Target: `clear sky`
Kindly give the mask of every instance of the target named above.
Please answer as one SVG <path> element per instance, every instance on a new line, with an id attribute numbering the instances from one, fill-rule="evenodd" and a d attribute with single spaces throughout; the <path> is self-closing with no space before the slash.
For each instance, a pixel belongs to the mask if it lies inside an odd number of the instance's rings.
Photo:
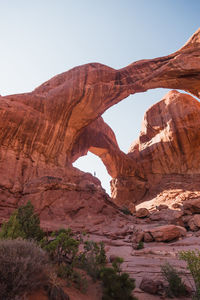
<path id="1" fill-rule="evenodd" d="M 75 66 L 91 62 L 99 62 L 115 68 L 121 68 L 139 59 L 150 58 L 166 55 L 180 48 L 197 29 L 200 25 L 200 0 L 194 0 L 33 0 L 0 0 L 0 94 L 5 95 L 30 91 L 48 79 Z M 153 104 L 160 100 L 167 90 L 159 89 L 131 96 L 104 113 L 103 118 L 115 132 L 120 148 L 126 152 L 132 141 L 138 137 L 144 112 Z M 102 182 L 103 187 L 109 190 L 109 177 L 101 161 L 93 155 L 88 155 L 78 160 L 75 165 L 84 171 L 95 172 Z"/>

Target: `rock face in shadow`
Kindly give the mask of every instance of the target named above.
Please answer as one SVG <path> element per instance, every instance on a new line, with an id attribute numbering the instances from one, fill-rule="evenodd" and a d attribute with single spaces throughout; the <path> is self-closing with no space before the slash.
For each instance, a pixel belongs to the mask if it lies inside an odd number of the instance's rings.
<path id="1" fill-rule="evenodd" d="M 159 87 L 181 89 L 200 97 L 200 30 L 198 30 L 182 48 L 173 54 L 159 58 L 138 61 L 124 68 L 117 70 L 98 63 L 93 63 L 76 67 L 51 79 L 29 93 L 0 97 L 0 218 L 6 218 L 14 208 L 29 199 L 34 203 L 43 221 L 56 223 L 63 218 L 63 222 L 68 222 L 68 217 L 74 204 L 76 216 L 82 210 L 82 206 L 86 207 L 85 215 L 91 209 L 92 216 L 86 215 L 94 220 L 96 203 L 95 199 L 99 197 L 103 200 L 103 204 L 115 214 L 116 209 L 111 203 L 108 197 L 102 189 L 97 179 L 72 167 L 72 162 L 89 150 L 99 156 L 103 161 L 113 179 L 112 188 L 113 197 L 116 203 L 135 202 L 128 193 L 126 198 L 124 186 L 138 195 L 137 199 L 143 199 L 150 187 L 161 180 L 162 175 L 170 176 L 170 166 L 175 169 L 178 165 L 182 163 L 189 146 L 184 146 L 180 159 L 177 153 L 175 157 L 176 163 L 174 167 L 173 159 L 163 165 L 160 160 L 156 162 L 153 158 L 159 147 L 155 147 L 157 142 L 154 133 L 160 125 L 165 126 L 164 122 L 153 120 L 154 131 L 145 132 L 139 144 L 132 148 L 131 152 L 127 155 L 120 151 L 113 132 L 103 121 L 100 116 L 107 109 L 132 94 Z M 186 166 L 192 161 L 193 155 L 188 153 L 189 162 L 182 166 L 179 175 L 190 175 L 195 172 Z M 149 167 L 155 176 L 152 184 L 149 178 Z M 181 138 L 177 138 L 177 142 L 183 143 Z M 182 143 L 176 148 L 182 150 Z M 151 156 L 151 161 L 146 163 L 145 156 L 147 161 Z M 154 139 L 152 146 L 149 139 Z M 170 144 L 168 140 L 161 143 Z M 142 170 L 145 163 L 146 172 Z M 158 110 L 154 114 L 161 114 Z M 171 123 L 167 117 L 165 121 Z M 168 131 L 161 128 L 162 132 Z M 166 109 L 166 103 L 162 109 Z M 172 156 L 166 154 L 166 158 Z M 191 134 L 190 138 L 195 139 Z M 80 205 L 83 199 L 84 204 Z"/>

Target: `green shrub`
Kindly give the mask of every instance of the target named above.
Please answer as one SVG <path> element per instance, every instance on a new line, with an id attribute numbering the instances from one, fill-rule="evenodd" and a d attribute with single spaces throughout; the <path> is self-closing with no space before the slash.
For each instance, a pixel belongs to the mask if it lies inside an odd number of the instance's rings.
<path id="1" fill-rule="evenodd" d="M 165 263 L 165 264 L 161 266 L 162 275 L 169 285 L 167 290 L 167 294 L 169 297 L 173 297 L 173 296 L 177 297 L 182 296 L 186 296 L 188 293 L 185 285 L 183 282 L 181 277 L 180 276 L 180 272 L 177 271 L 173 266 L 168 263 Z"/>
<path id="2" fill-rule="evenodd" d="M 79 267 L 83 268 L 92 278 L 95 282 L 99 277 L 100 273 L 102 267 L 105 266 L 106 262 L 106 256 L 103 242 L 98 243 L 93 241 L 85 241 L 84 244 L 84 250 L 79 257 Z"/>
<path id="3" fill-rule="evenodd" d="M 57 232 L 52 232 L 52 240 L 42 247 L 49 253 L 51 259 L 57 266 L 57 275 L 63 279 L 67 280 L 68 284 L 71 282 L 74 282 L 77 288 L 83 292 L 85 292 L 87 288 L 87 282 L 85 278 L 77 271 L 73 268 L 76 266 L 78 258 L 77 254 L 79 250 L 80 241 L 78 241 L 70 229 L 62 229 Z M 52 292 L 53 293 L 60 290 L 55 287 Z"/>
<path id="4" fill-rule="evenodd" d="M 143 249 L 144 247 L 144 242 L 142 241 L 140 241 L 137 246 L 137 250 Z"/>
<path id="5" fill-rule="evenodd" d="M 65 279 L 69 282 L 75 283 L 76 287 L 83 292 L 85 292 L 87 288 L 87 280 L 79 271 L 74 269 L 75 267 L 84 269 L 93 279 L 95 281 L 99 278 L 99 274 L 102 266 L 104 266 L 106 262 L 106 258 L 104 246 L 102 242 L 98 243 L 91 241 L 87 241 L 83 242 L 82 238 L 76 236 L 72 233 L 71 229 L 63 229 L 58 232 L 53 234 L 54 239 L 44 246 L 44 247 L 49 253 L 52 260 L 58 265 L 58 269 L 57 273 L 59 277 Z M 79 253 L 79 247 L 82 242 L 83 247 L 83 251 Z"/>
<path id="6" fill-rule="evenodd" d="M 135 280 L 130 278 L 128 274 L 126 273 L 122 273 L 121 270 L 120 266 L 123 261 L 124 260 L 120 258 L 116 258 L 116 260 L 112 263 L 112 267 L 103 267 L 101 270 L 100 277 L 103 283 L 103 293 L 102 300 L 134 300 L 138 299 L 131 295 L 133 290 L 135 287 Z"/>
<path id="7" fill-rule="evenodd" d="M 51 260 L 59 265 L 64 264 L 68 265 L 69 268 L 73 268 L 76 261 L 78 251 L 80 242 L 75 239 L 71 229 L 67 229 L 61 229 L 57 232 L 52 232 L 52 238 L 54 238 L 45 245 L 42 247 L 49 253 Z"/>
<path id="8" fill-rule="evenodd" d="M 2 225 L 0 236 L 1 239 L 15 239 L 19 237 L 23 238 L 24 239 L 33 239 L 38 241 L 42 239 L 44 235 L 44 233 L 40 227 L 40 221 L 38 215 L 34 212 L 34 208 L 30 201 L 28 201 L 26 205 L 20 207 L 13 213 L 8 221 Z"/>
<path id="9" fill-rule="evenodd" d="M 70 298 L 64 292 L 59 282 L 58 277 L 74 282 L 81 291 L 86 291 L 87 287 L 87 280 L 75 267 L 83 268 L 94 280 L 101 279 L 104 284 L 104 300 L 109 299 L 134 300 L 130 293 L 135 287 L 133 279 L 130 279 L 128 273 L 121 273 L 120 264 L 124 261 L 118 257 L 114 262 L 112 268 L 105 268 L 106 262 L 106 256 L 103 242 L 98 243 L 93 241 L 83 241 L 84 234 L 74 235 L 71 229 L 62 229 L 56 232 L 48 239 L 40 227 L 40 221 L 38 215 L 34 212 L 34 208 L 29 200 L 26 205 L 19 207 L 11 216 L 8 222 L 4 223 L 1 229 L 0 236 L 0 299 L 15 300 L 22 299 L 26 294 L 44 286 L 48 294 L 49 299 L 55 300 L 57 299 L 66 300 Z M 46 252 L 48 253 L 52 263 L 54 263 L 53 269 L 58 271 L 51 279 L 49 272 L 52 268 L 49 266 Z M 40 242 L 41 248 L 36 245 L 33 240 Z M 114 285 L 114 293 L 112 290 L 112 280 L 115 280 Z M 80 244 L 84 249 L 80 253 Z M 18 240 L 19 237 L 24 240 Z"/>
<path id="10" fill-rule="evenodd" d="M 187 267 L 190 271 L 194 281 L 195 285 L 195 290 L 196 288 L 194 299 L 200 299 L 200 252 L 199 250 L 193 251 L 195 250 L 190 250 L 186 251 L 181 251 L 179 254 L 180 259 L 181 259 L 187 262 Z"/>
<path id="11" fill-rule="evenodd" d="M 31 292 L 46 285 L 48 281 L 47 268 L 48 270 L 48 261 L 46 253 L 33 242 L 32 241 L 18 240 L 1 240 L 0 243 L 0 299 L 12 300 L 21 298 L 26 294 Z"/>

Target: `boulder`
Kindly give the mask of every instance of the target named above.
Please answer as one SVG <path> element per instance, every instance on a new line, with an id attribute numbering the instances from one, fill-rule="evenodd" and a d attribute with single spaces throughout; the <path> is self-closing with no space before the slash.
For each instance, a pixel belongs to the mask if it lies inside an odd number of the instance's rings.
<path id="1" fill-rule="evenodd" d="M 150 232 L 144 232 L 144 242 L 152 242 L 154 239 Z"/>
<path id="2" fill-rule="evenodd" d="M 200 227 L 200 214 L 197 214 L 193 216 L 193 219 L 195 224 L 199 229 Z"/>
<path id="3" fill-rule="evenodd" d="M 197 231 L 198 230 L 198 226 L 195 224 L 193 216 L 191 219 L 190 217 L 190 221 L 189 219 L 187 226 L 188 224 L 189 229 L 192 231 Z"/>
<path id="4" fill-rule="evenodd" d="M 192 215 L 184 215 L 182 218 L 183 224 L 184 222 L 184 227 L 186 227 L 189 221 L 192 217 Z"/>
<path id="5" fill-rule="evenodd" d="M 155 227 L 147 231 L 148 232 L 149 232 L 155 241 L 160 242 L 168 242 L 176 239 L 182 236 L 185 236 L 186 234 L 186 230 L 184 227 L 173 225 L 165 225 L 161 226 Z"/>
<path id="6" fill-rule="evenodd" d="M 188 221 L 188 223 L 187 223 L 191 231 L 198 231 L 200 227 L 200 214 L 196 214 L 192 216 L 191 216 Z"/>
<path id="7" fill-rule="evenodd" d="M 153 221 L 163 221 L 168 223 L 169 224 L 181 225 L 182 227 L 183 223 L 182 220 L 183 212 L 179 210 L 174 210 L 167 208 L 163 209 L 162 210 L 153 212 L 150 216 L 150 220 Z"/>
<path id="8" fill-rule="evenodd" d="M 158 280 L 154 280 L 149 278 L 144 277 L 141 282 L 139 288 L 140 286 L 140 289 L 147 293 L 152 294 L 158 294 L 162 293 L 163 289 L 164 291 L 164 286 L 162 281 Z"/>
<path id="9" fill-rule="evenodd" d="M 193 199 L 186 201 L 184 201 L 183 204 L 184 213 L 186 214 L 190 213 L 188 214 L 200 213 L 200 198 L 195 198 L 197 199 Z"/>
<path id="10" fill-rule="evenodd" d="M 146 208 L 141 208 L 137 210 L 136 213 L 136 217 L 140 218 L 144 218 L 149 216 L 150 214 L 149 210 Z"/>

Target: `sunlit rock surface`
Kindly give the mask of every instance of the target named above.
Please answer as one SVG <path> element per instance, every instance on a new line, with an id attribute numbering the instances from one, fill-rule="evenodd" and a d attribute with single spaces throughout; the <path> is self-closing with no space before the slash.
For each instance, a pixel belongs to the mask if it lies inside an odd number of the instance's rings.
<path id="1" fill-rule="evenodd" d="M 148 111 L 140 139 L 135 144 L 127 156 L 119 149 L 113 132 L 103 121 L 100 116 L 107 109 L 132 94 L 159 87 L 181 89 L 200 97 L 200 30 L 198 30 L 183 48 L 174 53 L 164 57 L 138 61 L 124 68 L 117 70 L 98 63 L 93 63 L 76 67 L 51 79 L 29 93 L 0 97 L 0 210 L 1 218 L 7 218 L 11 211 L 20 204 L 29 199 L 33 202 L 41 216 L 41 220 L 51 224 L 58 225 L 57 220 L 69 223 L 77 215 L 77 219 L 94 220 L 96 215 L 103 213 L 104 206 L 113 213 L 117 213 L 116 209 L 102 189 L 97 179 L 72 167 L 72 162 L 89 150 L 101 157 L 108 171 L 113 178 L 112 185 L 112 193 L 115 203 L 122 205 L 141 200 L 162 181 L 177 181 L 177 173 L 182 185 L 182 178 L 190 183 L 191 176 L 198 176 L 198 165 L 199 161 L 198 150 L 198 102 L 189 96 L 180 96 L 177 92 L 173 92 L 162 102 Z M 99 211 L 96 199 L 103 199 L 103 203 Z M 71 207 L 74 207 L 75 213 L 71 215 Z M 155 188 L 155 194 L 159 189 Z M 176 135 L 180 132 L 181 136 Z"/>
<path id="2" fill-rule="evenodd" d="M 160 203 L 163 203 L 164 198 L 171 198 L 178 201 L 183 191 L 182 199 L 187 198 L 196 198 L 200 193 L 199 181 L 200 179 L 200 103 L 190 95 L 180 93 L 176 91 L 171 91 L 159 102 L 151 107 L 145 114 L 139 139 L 132 144 L 127 155 L 132 162 L 129 161 L 129 174 L 127 174 L 127 169 L 117 177 L 112 180 L 112 190 L 113 196 L 119 204 L 129 200 L 136 203 L 151 199 L 155 197 L 160 198 Z M 158 201 L 155 205 L 159 205 Z M 169 194 L 166 195 L 167 190 Z"/>
<path id="3" fill-rule="evenodd" d="M 153 106 L 146 112 L 140 136 L 131 146 L 128 154 L 123 153 L 119 147 L 112 129 L 101 118 L 102 112 L 132 94 L 159 87 L 181 89 L 200 98 L 200 30 L 198 30 L 182 48 L 171 55 L 155 59 L 138 61 L 120 70 L 116 70 L 97 63 L 93 63 L 77 67 L 46 82 L 30 93 L 0 97 L 0 222 L 6 220 L 14 209 L 29 200 L 33 203 L 40 216 L 42 226 L 49 231 L 69 226 L 78 233 L 84 231 L 88 233 L 91 240 L 104 242 L 107 257 L 118 256 L 125 258 L 121 269 L 137 280 L 135 294 L 139 300 L 156 300 L 157 296 L 147 294 L 138 289 L 144 277 L 162 280 L 160 266 L 167 261 L 178 268 L 179 272 L 186 271 L 186 265 L 177 258 L 180 250 L 199 249 L 200 223 L 199 210 L 200 188 L 199 152 L 200 130 L 199 125 L 200 103 L 191 96 L 174 91 L 169 92 L 161 101 Z M 100 157 L 113 179 L 111 183 L 112 199 L 104 192 L 98 179 L 73 167 L 72 162 L 90 151 Z M 142 218 L 135 215 L 126 215 L 128 207 L 134 214 L 137 202 L 136 213 L 141 209 L 148 208 L 148 214 Z M 77 292 L 69 296 L 73 299 L 99 299 L 100 293 L 77 297 Z M 138 250 L 138 242 L 143 242 L 144 249 Z M 124 209 L 120 211 L 116 204 Z"/>

